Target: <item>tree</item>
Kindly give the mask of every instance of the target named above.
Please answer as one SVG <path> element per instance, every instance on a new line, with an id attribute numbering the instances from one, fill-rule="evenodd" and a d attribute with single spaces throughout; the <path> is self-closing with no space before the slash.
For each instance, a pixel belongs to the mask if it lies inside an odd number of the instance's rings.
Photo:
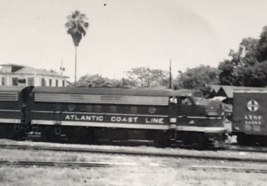
<path id="1" fill-rule="evenodd" d="M 91 74 L 87 74 L 83 76 L 77 81 L 77 86 L 82 87 L 97 87 L 102 86 L 107 82 L 110 80 L 107 78 L 102 77 L 98 74 L 90 75 Z"/>
<path id="2" fill-rule="evenodd" d="M 82 87 L 107 87 L 112 88 L 110 87 L 116 88 L 129 87 L 129 85 L 128 80 L 123 78 L 121 79 L 110 79 L 106 77 L 103 77 L 98 74 L 90 75 L 91 74 L 87 74 L 83 76 L 77 81 L 77 86 Z"/>
<path id="3" fill-rule="evenodd" d="M 230 50 L 229 57 L 230 55 L 231 59 L 224 60 L 222 63 L 221 61 L 218 68 L 221 72 L 219 76 L 219 80 L 221 85 L 247 86 L 259 87 L 263 87 L 267 85 L 267 72 L 265 71 L 267 68 L 267 26 L 265 26 L 261 34 L 259 39 L 251 38 L 251 37 L 243 39 L 239 45 L 239 49 L 237 53 L 233 50 Z"/>
<path id="4" fill-rule="evenodd" d="M 235 84 L 235 78 L 233 74 L 234 68 L 234 66 L 231 60 L 224 60 L 224 61 L 219 63 L 219 67 L 218 68 L 220 71 L 219 77 L 219 81 L 221 85 L 231 85 Z"/>
<path id="5" fill-rule="evenodd" d="M 260 55 L 259 56 L 259 61 L 266 61 L 267 59 L 267 26 L 266 26 L 264 27 L 263 28 L 263 29 L 260 35 L 260 37 L 258 45 L 258 51 Z"/>
<path id="6" fill-rule="evenodd" d="M 207 85 L 211 84 L 214 85 L 219 83 L 218 76 L 220 72 L 219 71 L 217 68 L 215 68 L 208 66 L 200 65 L 200 66 L 193 68 L 188 68 L 185 72 L 179 71 L 179 74 L 175 81 L 175 84 L 177 84 L 177 87 L 181 89 L 196 89 L 202 91 L 204 94 L 209 91 L 207 90 L 209 89 Z"/>
<path id="7" fill-rule="evenodd" d="M 137 68 L 133 68 L 126 72 L 126 74 L 128 81 L 131 86 L 138 87 L 146 88 L 151 87 L 167 87 L 168 85 L 168 72 L 158 69 L 151 69 L 148 67 L 135 67 Z"/>
<path id="8" fill-rule="evenodd" d="M 87 18 L 85 14 L 83 14 L 76 10 L 77 11 L 72 12 L 68 17 L 67 15 L 67 22 L 65 23 L 65 27 L 67 30 L 67 34 L 70 34 L 73 40 L 73 41 L 75 48 L 75 74 L 74 83 L 76 86 L 77 68 L 77 48 L 82 38 L 82 37 L 86 35 L 86 30 L 88 29 L 89 25 L 88 21 L 87 23 Z"/>

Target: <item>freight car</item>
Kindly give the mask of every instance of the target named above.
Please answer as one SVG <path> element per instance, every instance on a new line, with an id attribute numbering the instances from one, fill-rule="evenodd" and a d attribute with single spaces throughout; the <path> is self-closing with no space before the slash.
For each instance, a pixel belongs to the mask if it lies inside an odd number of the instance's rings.
<path id="1" fill-rule="evenodd" d="M 237 136 L 237 141 L 239 145 L 253 146 L 257 145 L 266 146 L 267 144 L 267 127 L 266 123 L 267 119 L 267 88 L 257 88 L 249 89 L 243 88 L 245 89 L 234 90 L 233 107 L 233 121 L 232 134 Z"/>
<path id="2" fill-rule="evenodd" d="M 226 130 L 223 126 L 224 113 L 220 102 L 205 99 L 199 91 L 193 90 L 169 90 L 141 89 L 85 88 L 38 87 L 23 89 L 20 94 L 26 97 L 22 100 L 25 105 L 21 110 L 22 115 L 21 126 L 28 124 L 27 128 L 32 132 L 39 132 L 44 138 L 52 140 L 63 136 L 69 139 L 76 139 L 82 142 L 90 143 L 97 139 L 118 140 L 126 140 L 135 139 L 152 140 L 157 144 L 161 146 L 167 146 L 173 143 L 177 143 L 181 145 L 206 146 L 210 146 L 223 147 L 226 139 Z M 25 130 L 17 130 L 17 133 L 23 133 Z M 24 136 L 22 134 L 17 136 Z"/>

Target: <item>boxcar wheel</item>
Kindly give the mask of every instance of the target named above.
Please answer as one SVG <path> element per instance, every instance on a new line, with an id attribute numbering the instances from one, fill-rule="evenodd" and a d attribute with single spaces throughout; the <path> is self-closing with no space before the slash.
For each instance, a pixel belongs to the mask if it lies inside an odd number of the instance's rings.
<path id="1" fill-rule="evenodd" d="M 241 134 L 237 135 L 237 142 L 240 146 L 244 146 L 249 145 L 252 143 L 249 138 L 249 137 L 244 134 Z"/>

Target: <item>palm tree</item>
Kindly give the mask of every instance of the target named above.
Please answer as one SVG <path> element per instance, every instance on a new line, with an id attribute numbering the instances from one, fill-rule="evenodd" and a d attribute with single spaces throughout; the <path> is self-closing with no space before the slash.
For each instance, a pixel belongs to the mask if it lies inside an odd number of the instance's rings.
<path id="1" fill-rule="evenodd" d="M 67 22 L 65 23 L 65 27 L 67 30 L 67 34 L 70 34 L 73 40 L 73 41 L 75 48 L 75 87 L 76 85 L 77 65 L 77 48 L 82 38 L 82 37 L 86 35 L 86 30 L 88 29 L 89 25 L 88 21 L 87 23 L 87 19 L 86 15 L 76 10 L 77 11 L 73 12 L 68 16 L 67 17 Z"/>

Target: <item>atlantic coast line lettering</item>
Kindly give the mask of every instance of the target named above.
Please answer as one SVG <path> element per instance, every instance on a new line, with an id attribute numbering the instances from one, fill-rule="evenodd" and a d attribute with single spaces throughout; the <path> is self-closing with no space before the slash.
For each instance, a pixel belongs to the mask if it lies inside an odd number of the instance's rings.
<path id="1" fill-rule="evenodd" d="M 92 115 L 81 115 L 69 114 L 64 116 L 64 119 L 68 121 L 80 121 L 99 122 L 107 122 L 126 123 L 143 123 L 160 124 L 164 124 L 164 118 L 158 117 L 147 117 L 129 116 L 110 116 Z"/>

